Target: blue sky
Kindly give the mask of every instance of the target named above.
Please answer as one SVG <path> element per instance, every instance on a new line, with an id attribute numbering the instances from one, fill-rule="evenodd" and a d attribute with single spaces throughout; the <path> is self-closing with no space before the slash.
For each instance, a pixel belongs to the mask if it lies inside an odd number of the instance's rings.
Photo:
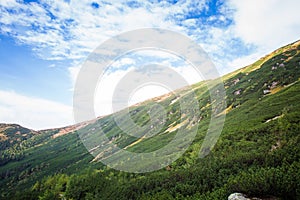
<path id="1" fill-rule="evenodd" d="M 279 47 L 299 39 L 300 33 L 300 18 L 298 14 L 299 1 L 293 0 L 280 1 L 276 0 L 231 0 L 143 1 L 110 1 L 100 0 L 90 1 L 86 0 L 80 1 L 31 0 L 27 1 L 1 0 L 0 6 L 0 122 L 21 124 L 30 128 L 40 129 L 73 124 L 72 107 L 73 87 L 80 67 L 89 54 L 100 44 L 111 37 L 126 31 L 148 27 L 163 28 L 182 33 L 197 42 L 210 56 L 220 73 L 224 74 L 251 63 L 262 56 Z M 193 72 L 183 66 L 180 62 L 162 55 L 152 58 L 149 54 L 134 56 L 129 55 L 115 63 L 116 70 L 109 74 L 105 80 L 107 96 L 111 95 L 109 91 L 114 90 L 112 86 L 126 71 L 131 65 L 135 65 L 142 60 L 153 59 L 168 64 L 177 66 L 186 77 L 192 77 Z M 109 104 L 101 104 L 98 108 L 98 116 L 110 113 Z M 156 87 L 154 91 L 141 92 L 137 101 L 147 98 L 149 94 L 159 95 Z M 198 81 L 197 77 L 193 77 L 190 83 Z"/>

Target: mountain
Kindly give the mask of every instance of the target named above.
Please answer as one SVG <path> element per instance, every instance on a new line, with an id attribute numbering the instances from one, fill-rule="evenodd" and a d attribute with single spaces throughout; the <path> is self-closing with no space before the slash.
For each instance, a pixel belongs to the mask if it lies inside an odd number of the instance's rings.
<path id="1" fill-rule="evenodd" d="M 24 157 L 23 150 L 23 145 L 25 145 L 25 141 L 30 138 L 36 135 L 38 135 L 38 132 L 28 129 L 16 124 L 0 124 L 0 158 L 1 158 L 0 162 L 0 166 L 5 164 L 9 162 L 10 161 L 16 161 L 20 160 Z"/>
<path id="2" fill-rule="evenodd" d="M 0 138 L 1 150 L 4 150 L 12 146 L 17 143 L 27 139 L 39 133 L 35 131 L 28 129 L 16 124 L 0 124 Z"/>
<path id="3" fill-rule="evenodd" d="M 300 199 L 300 134 L 300 41 L 296 41 L 267 55 L 256 62 L 222 77 L 226 93 L 226 104 L 223 110 L 218 110 L 219 106 L 214 106 L 216 99 L 211 97 L 207 85 L 215 80 L 207 80 L 162 96 L 146 101 L 114 114 L 69 127 L 48 130 L 34 131 L 15 125 L 0 125 L 1 153 L 0 172 L 1 198 L 14 199 L 174 199 L 226 199 L 232 192 L 239 192 L 264 199 Z M 147 173 L 132 173 L 115 170 L 102 164 L 100 160 L 119 167 L 128 166 L 138 170 L 151 165 L 148 159 L 137 162 L 134 157 L 127 156 L 122 150 L 134 153 L 151 153 L 166 146 L 172 142 L 180 150 L 186 150 L 177 160 L 168 164 L 159 170 Z M 214 137 L 206 136 L 211 118 L 215 113 L 218 118 L 227 115 L 222 132 L 215 145 L 200 147 L 207 141 L 213 141 Z M 181 108 L 182 102 L 191 102 L 194 93 L 200 107 L 197 112 L 192 108 Z M 167 154 L 160 158 L 160 163 L 171 158 L 173 152 L 166 150 Z M 196 132 L 192 142 L 188 140 L 192 131 Z M 158 105 L 165 109 L 165 116 L 162 116 L 160 111 Z M 175 134 L 182 134 L 182 138 L 177 139 Z M 131 136 L 127 133 L 137 133 Z M 132 122 L 139 126 L 132 126 Z"/>

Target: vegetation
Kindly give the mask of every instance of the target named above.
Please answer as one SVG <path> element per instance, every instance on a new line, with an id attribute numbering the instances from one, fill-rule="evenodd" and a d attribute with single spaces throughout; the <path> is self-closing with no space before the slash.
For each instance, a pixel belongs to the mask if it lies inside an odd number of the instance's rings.
<path id="1" fill-rule="evenodd" d="M 18 199 L 206 199 L 226 199 L 232 192 L 241 192 L 249 196 L 264 197 L 275 196 L 281 199 L 300 199 L 300 123 L 300 107 L 299 103 L 300 95 L 300 41 L 280 49 L 265 57 L 253 64 L 223 77 L 226 92 L 227 104 L 225 125 L 217 144 L 205 158 L 199 158 L 199 151 L 208 127 L 211 114 L 211 105 L 214 100 L 210 98 L 205 82 L 192 85 L 199 101 L 200 115 L 194 119 L 175 130 L 174 127 L 186 119 L 181 119 L 183 114 L 180 109 L 180 101 L 189 101 L 189 91 L 185 88 L 178 91 L 176 95 L 161 97 L 160 101 L 150 100 L 129 109 L 131 118 L 139 127 L 151 123 L 149 112 L 154 104 L 158 103 L 166 108 L 167 118 L 141 130 L 149 133 L 153 128 L 159 130 L 158 134 L 153 137 L 140 139 L 127 134 L 117 125 L 114 116 L 124 120 L 124 111 L 100 119 L 75 132 L 55 138 L 51 138 L 58 130 L 42 131 L 20 141 L 16 140 L 10 145 L 1 146 L 0 182 L 1 188 L 1 198 Z M 184 154 L 177 160 L 167 167 L 155 172 L 135 174 L 118 171 L 109 168 L 103 165 L 88 152 L 77 135 L 82 133 L 89 134 L 94 133 L 90 140 L 95 142 L 100 135 L 97 131 L 101 127 L 111 143 L 132 152 L 151 152 L 167 144 L 180 129 L 187 130 L 194 120 L 199 124 L 195 139 Z M 104 156 L 111 157 L 119 152 L 108 152 Z M 105 150 L 97 147 L 94 156 Z M 21 155 L 17 159 L 13 158 L 17 151 Z M 5 137 L 12 138 L 5 132 Z M 134 130 L 128 125 L 128 130 Z M 125 125 L 130 122 L 122 121 Z M 8 159 L 2 155 L 8 155 Z M 94 143 L 95 147 L 100 144 Z"/>

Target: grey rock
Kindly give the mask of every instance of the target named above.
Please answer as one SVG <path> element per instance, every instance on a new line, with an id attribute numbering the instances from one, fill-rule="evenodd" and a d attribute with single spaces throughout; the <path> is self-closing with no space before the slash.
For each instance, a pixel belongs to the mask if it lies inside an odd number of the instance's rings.
<path id="1" fill-rule="evenodd" d="M 246 198 L 244 194 L 240 193 L 235 193 L 231 194 L 228 198 L 228 200 L 248 200 L 250 199 Z"/>
<path id="2" fill-rule="evenodd" d="M 228 200 L 262 200 L 259 198 L 247 198 L 246 195 L 245 195 L 241 193 L 235 193 L 231 194 L 228 198 Z"/>

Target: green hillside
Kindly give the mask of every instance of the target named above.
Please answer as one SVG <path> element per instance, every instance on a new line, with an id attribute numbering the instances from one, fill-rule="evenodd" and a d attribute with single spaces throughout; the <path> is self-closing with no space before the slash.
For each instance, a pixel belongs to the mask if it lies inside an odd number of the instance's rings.
<path id="1" fill-rule="evenodd" d="M 0 166 L 5 164 L 11 161 L 16 161 L 20 160 L 25 157 L 24 156 L 24 147 L 28 145 L 25 141 L 30 138 L 34 136 L 39 134 L 38 132 L 28 129 L 16 124 L 0 124 L 0 158 L 1 158 L 0 162 Z"/>
<path id="2" fill-rule="evenodd" d="M 154 129 L 160 132 L 152 137 L 136 137 L 129 135 L 116 124 L 116 116 L 130 133 L 136 131 L 125 118 L 125 110 L 87 123 L 79 128 L 59 134 L 61 129 L 55 129 L 36 132 L 17 125 L 0 124 L 0 178 L 0 198 L 7 199 L 206 199 L 226 199 L 233 191 L 265 199 L 300 199 L 300 97 L 300 41 L 279 49 L 248 66 L 224 76 L 223 80 L 226 91 L 226 109 L 218 114 L 227 116 L 222 133 L 214 148 L 202 149 L 209 153 L 206 157 L 200 158 L 199 153 L 209 125 L 214 99 L 211 99 L 206 82 L 201 82 L 191 86 L 199 103 L 200 115 L 191 115 L 180 110 L 180 103 L 191 101 L 191 91 L 186 88 L 178 90 L 177 95 L 169 94 L 149 100 L 129 108 L 130 118 L 138 125 L 147 128 L 139 130 L 144 134 L 151 134 Z M 148 173 L 131 173 L 114 170 L 97 161 L 104 159 L 119 159 L 121 163 L 129 160 L 119 151 L 112 151 L 106 148 L 109 143 L 127 151 L 139 153 L 144 152 L 150 153 L 167 145 L 173 140 L 178 132 L 183 131 L 186 135 L 195 130 L 197 134 L 183 155 L 174 162 L 160 170 Z M 158 104 L 166 109 L 166 119 L 161 118 L 160 113 L 152 113 L 158 121 L 152 122 L 149 114 L 154 105 Z M 88 152 L 79 137 L 84 141 L 88 140 L 90 151 L 94 157 Z M 174 141 L 178 148 L 183 148 L 182 139 Z M 137 167 L 149 166 L 152 162 L 140 162 Z M 108 139 L 99 144 L 99 138 L 104 137 L 100 128 Z M 186 112 L 194 112 L 191 108 L 186 110 Z M 146 125 L 152 123 L 151 127 Z"/>

